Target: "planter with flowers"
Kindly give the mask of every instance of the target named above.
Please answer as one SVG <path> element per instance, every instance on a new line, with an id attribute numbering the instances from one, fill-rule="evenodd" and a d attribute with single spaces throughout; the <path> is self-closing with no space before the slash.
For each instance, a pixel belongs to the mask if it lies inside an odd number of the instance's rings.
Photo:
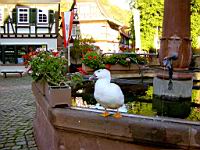
<path id="1" fill-rule="evenodd" d="M 125 72 L 123 73 L 130 72 L 135 72 L 133 71 L 137 72 L 139 71 L 141 67 L 142 61 L 139 61 L 141 60 L 137 58 L 135 54 L 128 54 L 130 55 L 122 54 L 112 54 L 114 55 L 105 56 L 103 60 L 106 65 L 106 69 L 107 68 L 112 72 L 117 72 L 121 71 L 121 73 Z"/>
<path id="2" fill-rule="evenodd" d="M 115 54 L 105 55 L 103 56 L 99 54 L 96 52 L 89 52 L 85 54 L 82 60 L 82 69 L 89 73 L 92 72 L 97 69 L 102 68 L 106 68 L 110 70 L 112 74 L 113 73 L 125 73 L 140 72 L 141 70 L 142 65 L 146 64 L 145 59 L 138 57 L 134 54 Z"/>
<path id="3" fill-rule="evenodd" d="M 103 59 L 102 57 L 98 52 L 94 51 L 90 51 L 88 52 L 83 56 L 82 61 L 82 69 L 86 71 L 87 72 L 93 72 L 93 71 L 101 68 L 105 68 L 105 64 L 103 63 Z"/>
<path id="4" fill-rule="evenodd" d="M 66 105 L 70 106 L 71 104 L 71 88 L 68 83 L 70 83 L 69 82 L 66 76 L 67 70 L 67 62 L 66 58 L 62 57 L 60 53 L 55 52 L 42 51 L 38 51 L 35 55 L 34 54 L 29 62 L 30 69 L 28 70 L 31 70 L 31 75 L 34 81 L 33 84 L 43 96 L 45 96 L 49 103 L 51 107 L 54 107 L 58 105 Z M 38 91 L 34 91 L 32 92 L 36 92 Z"/>

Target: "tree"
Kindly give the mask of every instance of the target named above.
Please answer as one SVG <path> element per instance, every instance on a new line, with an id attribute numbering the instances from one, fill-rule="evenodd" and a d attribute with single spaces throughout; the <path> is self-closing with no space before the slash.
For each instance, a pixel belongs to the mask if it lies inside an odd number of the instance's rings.
<path id="1" fill-rule="evenodd" d="M 141 12 L 141 17 L 140 15 L 141 23 L 141 32 L 142 48 L 145 49 L 149 49 L 154 46 L 153 45 L 154 36 L 156 31 L 156 27 L 162 27 L 163 18 L 164 10 L 164 0 L 133 0 L 131 4 L 133 8 L 139 9 Z M 192 44 L 192 48 L 194 49 L 198 48 L 198 38 L 200 35 L 200 0 L 191 0 L 191 30 Z M 159 35 L 161 35 L 161 31 L 163 30 L 159 30 Z"/>
<path id="2" fill-rule="evenodd" d="M 146 50 L 148 50 L 153 47 L 154 47 L 154 36 L 156 33 L 158 28 L 162 27 L 163 14 L 164 8 L 164 0 L 135 0 L 132 4 L 133 8 L 139 9 L 140 11 L 140 24 L 141 36 L 142 48 Z M 160 30 L 159 32 L 159 36 L 161 34 Z"/>
<path id="3" fill-rule="evenodd" d="M 198 38 L 200 35 L 200 0 L 192 0 L 191 3 L 191 30 L 192 44 L 192 48 L 194 49 L 198 48 Z"/>

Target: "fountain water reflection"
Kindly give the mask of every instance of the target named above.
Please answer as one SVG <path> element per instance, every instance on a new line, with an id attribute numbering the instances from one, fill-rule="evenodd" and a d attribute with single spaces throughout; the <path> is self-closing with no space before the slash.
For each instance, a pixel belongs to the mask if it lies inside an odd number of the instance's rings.
<path id="1" fill-rule="evenodd" d="M 153 87 L 150 79 L 146 80 L 145 79 L 143 83 L 139 82 L 135 84 L 129 84 L 121 82 L 116 84 L 119 84 L 123 91 L 125 96 L 125 101 L 128 112 L 126 113 L 133 114 L 149 116 L 163 116 L 168 117 L 179 118 L 194 121 L 200 121 L 200 99 L 198 95 L 200 95 L 200 90 L 193 90 L 192 95 L 192 99 L 182 98 L 179 99 L 161 100 L 154 95 L 153 94 Z M 96 102 L 93 96 L 94 87 L 92 82 L 87 82 L 81 91 L 83 92 L 78 97 L 82 97 L 83 101 L 87 102 L 87 106 L 92 106 L 89 108 L 95 108 L 93 107 L 96 103 Z"/>

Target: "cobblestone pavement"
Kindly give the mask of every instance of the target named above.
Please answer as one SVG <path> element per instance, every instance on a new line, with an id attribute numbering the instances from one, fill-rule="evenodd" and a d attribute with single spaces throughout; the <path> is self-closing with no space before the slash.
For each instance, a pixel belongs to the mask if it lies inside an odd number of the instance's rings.
<path id="1" fill-rule="evenodd" d="M 33 118 L 35 114 L 35 104 L 31 89 L 31 80 L 30 76 L 18 77 L 20 76 L 8 76 L 8 78 L 3 78 L 3 76 L 0 76 L 0 150 L 16 150 L 20 149 L 27 150 L 37 150 L 36 144 L 34 139 L 32 122 L 33 124 Z"/>

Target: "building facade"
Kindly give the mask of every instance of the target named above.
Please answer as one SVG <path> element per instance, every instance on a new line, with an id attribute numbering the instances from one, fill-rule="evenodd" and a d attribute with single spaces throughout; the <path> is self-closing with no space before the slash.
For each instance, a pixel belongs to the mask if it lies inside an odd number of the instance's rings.
<path id="1" fill-rule="evenodd" d="M 60 0 L 35 0 L 33 1 L 29 0 L 1 0 L 0 7 L 0 64 L 15 64 L 19 63 L 23 55 L 29 52 L 38 48 L 51 49 L 57 49 L 57 40 L 59 25 L 59 20 L 60 8 L 59 4 Z"/>
<path id="2" fill-rule="evenodd" d="M 101 48 L 99 49 L 102 49 L 104 53 L 107 52 L 119 52 L 121 46 L 127 47 L 129 45 L 128 41 L 130 40 L 129 35 L 125 32 L 125 28 L 123 24 L 117 21 L 110 17 L 109 16 L 106 12 L 104 8 L 99 1 L 100 0 L 77 0 L 77 6 L 80 25 L 80 33 L 82 38 L 92 38 L 95 40 L 95 44 Z"/>

